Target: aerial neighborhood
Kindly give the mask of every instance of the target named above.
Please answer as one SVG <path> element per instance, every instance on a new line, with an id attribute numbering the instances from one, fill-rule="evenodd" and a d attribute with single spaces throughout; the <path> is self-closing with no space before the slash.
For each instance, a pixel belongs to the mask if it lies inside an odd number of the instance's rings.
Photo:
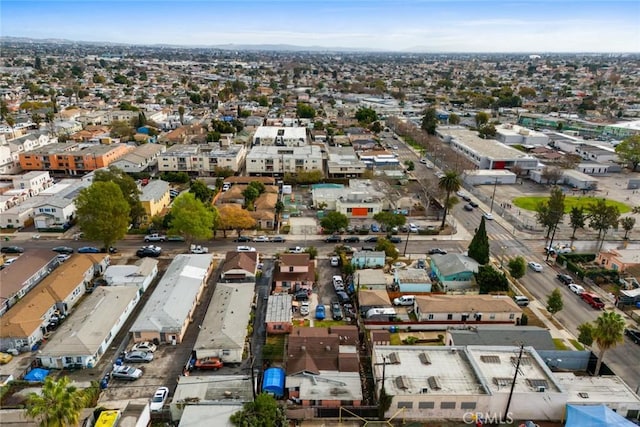
<path id="1" fill-rule="evenodd" d="M 588 417 L 616 417 L 627 425 L 640 424 L 640 243 L 635 225 L 640 216 L 640 58 L 636 55 L 399 55 L 263 52 L 21 41 L 3 37 L 0 66 L 0 425 L 41 425 L 33 404 L 53 386 L 82 395 L 77 419 L 60 425 L 115 426 L 239 426 L 251 405 L 273 405 L 279 418 L 273 425 L 335 425 L 345 420 L 361 426 L 369 420 L 418 425 L 486 425 L 497 423 L 586 426 Z"/>

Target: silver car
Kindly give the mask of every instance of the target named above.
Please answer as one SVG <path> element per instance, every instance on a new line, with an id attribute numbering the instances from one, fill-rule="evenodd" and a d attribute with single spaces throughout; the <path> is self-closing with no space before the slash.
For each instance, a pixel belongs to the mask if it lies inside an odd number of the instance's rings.
<path id="1" fill-rule="evenodd" d="M 152 361 L 154 357 L 153 353 L 144 351 L 139 351 L 135 350 L 137 351 L 132 351 L 126 354 L 124 358 L 125 362 L 147 363 Z"/>

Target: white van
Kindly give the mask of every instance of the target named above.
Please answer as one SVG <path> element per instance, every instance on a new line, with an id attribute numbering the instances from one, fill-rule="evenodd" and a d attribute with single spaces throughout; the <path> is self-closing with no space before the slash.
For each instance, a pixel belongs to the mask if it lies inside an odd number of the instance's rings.
<path id="1" fill-rule="evenodd" d="M 413 295 L 404 295 L 394 299 L 393 304 L 396 305 L 407 306 L 411 306 L 415 304 L 415 296 Z"/>

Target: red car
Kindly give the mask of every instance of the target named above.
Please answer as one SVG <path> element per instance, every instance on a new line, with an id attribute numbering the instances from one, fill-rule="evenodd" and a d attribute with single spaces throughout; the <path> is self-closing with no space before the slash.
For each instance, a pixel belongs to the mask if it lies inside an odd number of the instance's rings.
<path id="1" fill-rule="evenodd" d="M 217 370 L 223 367 L 223 362 L 219 358 L 213 357 L 207 357 L 205 358 L 197 359 L 194 364 L 194 369 L 207 370 Z"/>
<path id="2" fill-rule="evenodd" d="M 605 306 L 604 302 L 595 294 L 589 292 L 585 292 L 580 295 L 582 299 L 594 308 L 599 309 L 603 309 Z"/>

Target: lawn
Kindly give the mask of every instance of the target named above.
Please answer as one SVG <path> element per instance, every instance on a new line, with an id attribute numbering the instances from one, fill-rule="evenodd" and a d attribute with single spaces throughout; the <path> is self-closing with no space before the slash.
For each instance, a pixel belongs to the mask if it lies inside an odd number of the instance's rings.
<path id="1" fill-rule="evenodd" d="M 556 349 L 562 351 L 569 350 L 568 346 L 565 344 L 563 339 L 559 338 L 554 338 L 552 339 L 555 345 Z"/>
<path id="2" fill-rule="evenodd" d="M 547 196 L 528 196 L 524 197 L 519 197 L 513 200 L 514 205 L 520 208 L 531 211 L 536 211 L 537 207 L 539 203 L 547 201 L 550 198 Z M 565 196 L 565 213 L 569 213 L 573 207 L 582 207 L 587 208 L 592 204 L 601 199 L 602 198 L 591 197 Z M 617 206 L 621 214 L 631 211 L 631 207 L 623 203 L 617 201 L 606 199 L 607 205 Z"/>
<path id="3" fill-rule="evenodd" d="M 584 351 L 585 349 L 583 345 L 576 340 L 574 339 L 570 339 L 571 344 L 578 350 L 580 351 Z"/>

